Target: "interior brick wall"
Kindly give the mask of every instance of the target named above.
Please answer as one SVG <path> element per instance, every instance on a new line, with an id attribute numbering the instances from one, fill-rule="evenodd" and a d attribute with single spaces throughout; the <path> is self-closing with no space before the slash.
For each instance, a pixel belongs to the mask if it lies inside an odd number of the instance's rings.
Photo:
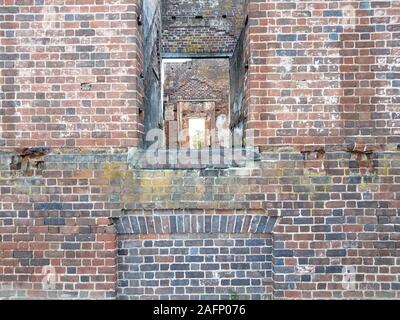
<path id="1" fill-rule="evenodd" d="M 204 53 L 231 53 L 235 50 L 236 43 L 244 23 L 244 1 L 240 0 L 217 0 L 185 1 L 166 0 L 162 1 L 163 11 L 163 43 L 162 47 L 164 53 L 185 53 L 189 54 Z"/>
<path id="2" fill-rule="evenodd" d="M 183 63 L 173 63 L 172 61 L 165 64 L 164 71 L 165 76 L 164 83 L 164 95 L 169 103 L 175 103 L 178 101 L 183 101 L 198 100 L 203 101 L 214 100 L 218 102 L 220 109 L 224 109 L 223 112 L 228 113 L 229 93 L 229 63 L 228 59 L 193 59 Z M 196 81 L 201 83 L 198 86 L 190 85 Z"/>

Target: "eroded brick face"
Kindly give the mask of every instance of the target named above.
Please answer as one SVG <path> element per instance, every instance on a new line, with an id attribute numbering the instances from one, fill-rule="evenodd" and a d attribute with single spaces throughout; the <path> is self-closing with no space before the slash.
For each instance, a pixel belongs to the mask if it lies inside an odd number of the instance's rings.
<path id="1" fill-rule="evenodd" d="M 1 106 L 2 128 L 0 138 L 0 145 L 7 148 L 41 146 L 58 147 L 132 147 L 138 145 L 143 126 L 139 119 L 139 108 L 142 102 L 138 87 L 141 59 L 137 20 L 138 6 L 136 1 L 119 1 L 118 5 L 110 3 L 93 1 L 85 1 L 81 4 L 75 4 L 68 1 L 59 1 L 55 4 L 46 4 L 42 1 L 19 1 L 2 1 L 0 14 L 1 30 L 1 50 L 0 54 L 1 80 Z"/>
<path id="2" fill-rule="evenodd" d="M 301 146 L 305 144 L 326 145 L 359 144 L 383 145 L 399 143 L 398 96 L 399 43 L 397 33 L 399 21 L 398 4 L 394 1 L 268 1 L 254 2 L 250 1 L 248 38 L 251 54 L 247 88 L 249 99 L 249 116 L 248 127 L 255 130 L 255 144 L 264 149 L 269 149 L 279 145 Z"/>
<path id="3" fill-rule="evenodd" d="M 0 298 L 113 299 L 240 298 L 263 299 L 400 299 L 399 245 L 400 241 L 399 55 L 400 5 L 398 1 L 246 1 L 242 22 L 231 22 L 237 1 L 221 1 L 210 11 L 209 1 L 181 2 L 166 1 L 172 11 L 159 10 L 156 1 L 145 7 L 138 1 L 58 1 L 52 8 L 37 1 L 0 0 L 0 90 Z M 255 146 L 255 155 L 251 165 L 196 166 L 149 165 L 138 158 L 143 150 L 136 150 L 143 138 L 149 74 L 157 78 L 158 65 L 157 38 L 162 44 L 160 55 L 180 52 L 204 57 L 206 51 L 231 56 L 231 129 L 242 128 L 247 146 Z M 174 26 L 200 12 L 207 23 L 226 12 L 229 28 L 208 39 L 202 27 Z M 145 17 L 142 10 L 147 7 L 166 15 L 159 20 L 176 18 L 146 46 Z M 190 41 L 200 44 L 189 52 L 181 32 L 191 33 Z"/>

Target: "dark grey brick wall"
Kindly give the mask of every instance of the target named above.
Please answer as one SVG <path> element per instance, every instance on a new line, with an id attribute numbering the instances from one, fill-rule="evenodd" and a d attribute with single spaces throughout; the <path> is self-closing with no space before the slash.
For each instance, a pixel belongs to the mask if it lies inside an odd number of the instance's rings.
<path id="1" fill-rule="evenodd" d="M 118 242 L 118 299 L 164 299 L 168 300 L 185 299 L 197 300 L 206 299 L 221 299 L 225 300 L 246 299 L 269 299 L 271 291 L 271 256 L 272 240 L 270 234 L 258 235 L 240 235 L 218 234 L 198 235 L 179 235 L 158 239 L 141 240 L 131 236 L 122 236 Z"/>
<path id="2" fill-rule="evenodd" d="M 271 263 L 272 259 L 272 230 L 278 218 L 248 213 L 242 216 L 233 212 L 229 215 L 219 214 L 201 214 L 189 211 L 183 213 L 178 210 L 162 215 L 128 215 L 114 219 L 114 224 L 119 235 L 118 244 L 118 299 L 166 299 L 170 300 L 181 299 L 221 299 L 225 300 L 240 299 L 269 299 L 272 291 L 271 283 L 272 275 Z"/>

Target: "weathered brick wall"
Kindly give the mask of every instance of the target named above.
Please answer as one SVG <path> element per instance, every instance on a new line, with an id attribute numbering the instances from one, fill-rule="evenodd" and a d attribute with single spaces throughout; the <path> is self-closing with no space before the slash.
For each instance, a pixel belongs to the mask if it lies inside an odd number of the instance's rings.
<path id="1" fill-rule="evenodd" d="M 116 255 L 117 245 L 115 231 L 110 218 L 113 214 L 113 207 L 108 195 L 110 191 L 108 162 L 121 161 L 127 157 L 119 155 L 75 155 L 71 154 L 49 155 L 43 158 L 43 165 L 40 171 L 35 171 L 32 176 L 23 168 L 10 170 L 13 154 L 2 152 L 0 170 L 0 298 L 25 298 L 78 299 L 111 298 L 115 297 L 116 283 Z"/>
<path id="2" fill-rule="evenodd" d="M 248 129 L 255 129 L 256 144 L 266 151 L 252 168 L 220 168 L 180 170 L 173 166 L 160 169 L 131 164 L 131 151 L 101 148 L 137 146 L 143 127 L 143 81 L 139 79 L 144 67 L 143 30 L 137 28 L 137 6 L 131 1 L 107 2 L 102 5 L 89 1 L 81 5 L 59 2 L 50 11 L 47 6 L 27 1 L 6 1 L 0 8 L 1 126 L 1 145 L 5 148 L 0 157 L 0 297 L 57 298 L 139 298 L 184 296 L 225 298 L 238 295 L 247 298 L 297 299 L 304 298 L 399 298 L 400 168 L 398 121 L 398 55 L 399 1 L 250 1 L 248 28 L 245 33 L 244 60 L 250 66 L 245 77 L 244 98 Z M 198 282 L 191 269 L 213 268 L 212 263 L 197 264 L 174 255 L 174 249 L 191 250 L 189 241 L 200 241 L 193 248 L 194 259 L 231 259 L 231 253 L 242 248 L 250 249 L 236 258 L 250 261 L 261 252 L 266 264 L 259 270 L 259 261 L 250 263 L 244 274 L 233 263 L 214 266 L 218 272 L 229 270 L 234 278 L 220 278 L 217 286 L 208 280 L 209 271 L 205 270 Z M 240 237 L 235 234 L 236 229 L 213 229 L 214 220 L 221 226 L 224 218 L 241 217 Z M 204 227 L 194 235 L 187 233 L 185 222 L 188 216 Z M 144 266 L 157 261 L 159 282 L 145 282 L 154 274 Z M 243 224 L 252 216 L 258 216 L 257 229 L 246 233 Z M 161 274 L 166 267 L 171 273 L 174 265 L 191 270 L 182 270 L 185 282 L 178 282 L 180 274 Z M 160 217 L 166 213 L 173 218 L 165 222 Z M 144 221 L 146 230 L 154 229 L 151 235 L 141 230 Z M 98 147 L 66 150 L 64 147 Z M 248 241 L 265 241 L 265 247 Z M 42 148 L 14 150 L 22 146 Z M 163 262 L 166 254 L 175 259 Z M 143 262 L 137 271 L 135 260 Z M 140 223 L 138 232 L 133 221 Z"/>
<path id="3" fill-rule="evenodd" d="M 271 274 L 272 276 L 271 263 L 272 257 L 271 224 L 269 229 L 265 231 L 265 225 L 258 223 L 260 216 L 238 216 L 234 214 L 220 216 L 198 215 L 189 212 L 185 215 L 157 216 L 153 219 L 162 219 L 162 225 L 152 221 L 153 217 L 140 217 L 132 216 L 124 217 L 120 225 L 122 230 L 118 230 L 123 234 L 134 234 L 120 236 L 118 244 L 119 250 L 118 271 L 118 299 L 226 299 L 254 299 L 258 300 L 270 298 L 272 291 Z M 126 223 L 126 219 L 130 219 L 130 224 Z M 128 230 L 122 226 L 128 225 Z"/>
<path id="4" fill-rule="evenodd" d="M 122 278 L 119 283 L 119 299 L 158 299 L 167 300 L 171 299 L 210 300 L 261 300 L 268 299 L 271 295 L 267 295 L 268 281 L 267 273 L 270 269 L 265 261 L 271 257 L 267 253 L 271 240 L 239 238 L 220 239 L 212 237 L 208 238 L 204 236 L 200 239 L 180 238 L 173 240 L 130 240 L 120 241 L 121 249 L 119 251 L 122 257 L 119 264 L 120 272 Z"/>
<path id="5" fill-rule="evenodd" d="M 182 294 L 182 287 L 189 296 L 206 295 L 224 297 L 232 290 L 244 298 L 399 298 L 399 187 L 399 151 L 373 154 L 370 161 L 360 160 L 356 154 L 342 152 L 325 154 L 322 158 L 296 153 L 270 153 L 262 155 L 263 161 L 256 163 L 256 168 L 193 170 L 149 170 L 129 169 L 126 154 L 50 155 L 45 157 L 41 173 L 29 178 L 18 170 L 9 171 L 10 155 L 2 155 L 1 186 L 1 243 L 0 276 L 4 296 L 17 294 L 24 297 L 83 298 L 114 298 L 117 294 L 122 298 L 174 297 Z M 267 240 L 272 235 L 272 262 L 266 250 L 266 269 L 259 270 L 258 262 L 251 263 L 245 274 L 232 265 L 218 265 L 218 272 L 223 272 L 225 267 L 234 273 L 230 283 L 225 281 L 220 292 L 210 283 L 206 293 L 199 289 L 195 274 L 185 274 L 187 286 L 174 281 L 172 274 L 161 274 L 155 288 L 143 278 L 146 273 L 132 265 L 137 258 L 145 264 L 152 259 L 172 272 L 173 265 L 189 263 L 189 268 L 209 268 L 208 263 L 194 265 L 177 257 L 165 263 L 161 260 L 167 252 L 155 241 L 175 241 L 168 254 L 183 242 L 183 250 L 190 248 L 184 241 L 201 240 L 205 249 L 213 247 L 213 259 L 230 259 L 231 252 L 221 251 L 226 244 L 233 251 L 242 248 L 240 240 Z M 55 272 L 56 287 L 43 291 L 44 272 Z M 249 244 L 250 251 L 239 258 L 250 261 L 260 248 Z M 346 287 L 346 270 L 354 280 L 353 287 Z M 253 272 L 266 274 L 261 286 Z M 244 283 L 250 279 L 254 284 L 245 289 L 238 283 Z M 150 243 L 156 251 L 150 254 Z M 210 278 L 204 273 L 203 281 Z M 265 284 L 265 292 L 260 288 Z"/>
<path id="6" fill-rule="evenodd" d="M 169 103 L 175 103 L 179 101 L 184 101 L 197 100 L 201 101 L 214 100 L 218 102 L 218 109 L 225 109 L 224 112 L 228 114 L 229 92 L 229 64 L 228 59 L 193 59 L 183 63 L 175 62 L 170 62 L 165 64 L 164 71 L 165 76 L 164 83 L 164 95 Z"/>
<path id="7" fill-rule="evenodd" d="M 1 120 L 0 145 L 11 148 L 18 147 L 46 146 L 59 147 L 130 147 L 138 145 L 143 126 L 139 116 L 139 109 L 142 104 L 139 79 L 141 68 L 140 49 L 141 45 L 137 22 L 138 2 L 129 0 L 103 2 L 99 4 L 94 0 L 90 0 L 75 4 L 68 1 L 58 1 L 52 4 L 31 0 L 1 1 L 0 20 L 0 90 Z"/>
<path id="8" fill-rule="evenodd" d="M 248 41 L 251 51 L 248 88 L 249 110 L 248 128 L 255 130 L 255 144 L 261 146 L 264 150 L 283 145 L 300 146 L 305 144 L 318 145 L 369 144 L 374 146 L 399 143 L 398 99 L 399 95 L 398 85 L 399 49 L 398 33 L 400 20 L 399 2 L 393 1 L 249 1 L 249 24 Z"/>
<path id="9" fill-rule="evenodd" d="M 232 53 L 235 48 L 237 40 L 243 27 L 244 19 L 243 13 L 245 0 L 217 0 L 185 1 L 167 0 L 162 2 L 163 10 L 163 43 L 162 47 L 164 53 L 190 53 L 194 54 L 203 53 Z"/>
<path id="10" fill-rule="evenodd" d="M 279 162 L 275 164 L 280 172 L 291 170 L 290 176 L 277 179 L 281 191 L 277 194 L 277 198 L 282 200 L 280 212 L 281 218 L 274 229 L 273 278 L 275 299 L 360 299 L 399 298 L 399 241 L 399 222 L 398 151 L 374 154 L 369 161 L 360 160 L 356 155 L 348 153 L 327 153 L 320 161 L 313 158 L 304 162 L 304 168 L 297 171 L 297 165 L 303 162 L 289 160 L 299 156 L 273 155 Z"/>

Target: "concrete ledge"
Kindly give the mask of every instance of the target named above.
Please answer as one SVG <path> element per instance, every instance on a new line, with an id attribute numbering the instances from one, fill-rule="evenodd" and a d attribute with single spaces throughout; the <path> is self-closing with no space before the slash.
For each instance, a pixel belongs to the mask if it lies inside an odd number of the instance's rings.
<path id="1" fill-rule="evenodd" d="M 170 59 L 178 58 L 182 59 L 187 58 L 199 59 L 220 58 L 228 58 L 232 57 L 233 54 L 230 52 L 223 53 L 215 52 L 198 52 L 194 53 L 184 52 L 162 52 L 160 56 L 164 59 L 172 58 Z"/>
<path id="2" fill-rule="evenodd" d="M 132 169 L 152 169 L 156 170 L 171 169 L 178 170 L 214 168 L 223 169 L 234 167 L 247 167 L 255 162 L 261 161 L 261 156 L 257 149 L 251 148 L 220 148 L 216 149 L 202 149 L 198 150 L 184 149 L 156 149 L 152 150 L 136 149 L 129 150 L 128 163 Z"/>

